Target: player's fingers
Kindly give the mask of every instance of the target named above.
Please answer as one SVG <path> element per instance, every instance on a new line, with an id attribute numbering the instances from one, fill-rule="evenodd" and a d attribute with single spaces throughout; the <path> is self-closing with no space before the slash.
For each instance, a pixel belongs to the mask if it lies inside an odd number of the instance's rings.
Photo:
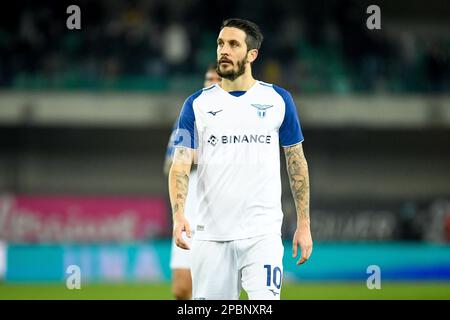
<path id="1" fill-rule="evenodd" d="M 177 226 L 176 228 L 175 226 L 173 233 L 173 238 L 175 239 L 175 243 L 177 246 L 181 246 L 179 245 L 180 241 L 180 238 L 182 241 L 182 234 L 183 228 L 179 226 Z"/>
<path id="2" fill-rule="evenodd" d="M 304 263 L 304 261 L 305 263 L 307 259 L 306 254 L 306 249 L 302 248 L 301 249 L 301 256 L 299 260 L 297 261 L 297 265 L 300 265 Z"/>
<path id="3" fill-rule="evenodd" d="M 312 245 L 308 247 L 307 258 L 308 259 L 309 259 L 311 255 L 313 250 L 313 246 Z"/>
<path id="4" fill-rule="evenodd" d="M 301 247 L 301 258 L 298 260 L 297 265 L 300 265 L 304 263 L 308 260 L 310 256 L 312 251 L 312 247 L 310 246 L 305 246 Z"/>
<path id="5" fill-rule="evenodd" d="M 300 265 L 304 263 L 305 261 L 306 263 L 307 257 L 307 251 L 306 247 L 302 246 L 300 246 L 301 252 L 301 256 L 298 262 L 297 261 L 297 265 Z"/>
<path id="6" fill-rule="evenodd" d="M 189 223 L 185 223 L 185 231 L 188 237 L 191 238 L 192 234 Z"/>
<path id="7" fill-rule="evenodd" d="M 297 261 L 296 265 L 300 265 L 306 262 L 307 260 L 307 258 L 302 255 L 302 257 Z"/>
<path id="8" fill-rule="evenodd" d="M 190 249 L 189 246 L 185 240 L 181 237 L 180 237 L 176 239 L 176 245 L 181 248 L 184 249 L 188 250 Z"/>
<path id="9" fill-rule="evenodd" d="M 302 258 L 298 260 L 296 264 L 297 266 L 302 264 L 306 261 Z"/>
<path id="10" fill-rule="evenodd" d="M 295 236 L 293 240 L 292 251 L 293 249 L 292 254 L 293 258 L 296 258 L 297 257 L 297 253 L 298 241 Z"/>

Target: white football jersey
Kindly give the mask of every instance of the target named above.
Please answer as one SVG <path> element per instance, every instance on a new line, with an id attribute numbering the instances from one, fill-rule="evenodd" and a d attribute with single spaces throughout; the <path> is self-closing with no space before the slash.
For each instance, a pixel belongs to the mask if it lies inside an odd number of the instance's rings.
<path id="1" fill-rule="evenodd" d="M 289 92 L 277 86 L 258 81 L 247 91 L 226 92 L 217 84 L 203 89 L 190 96 L 185 102 L 180 114 L 174 143 L 175 147 L 182 146 L 197 149 L 198 159 L 197 206 L 195 239 L 224 241 L 249 238 L 272 233 L 281 234 L 281 227 L 283 216 L 281 205 L 280 155 L 279 148 L 280 142 L 283 147 L 298 144 L 304 140 L 294 102 Z"/>

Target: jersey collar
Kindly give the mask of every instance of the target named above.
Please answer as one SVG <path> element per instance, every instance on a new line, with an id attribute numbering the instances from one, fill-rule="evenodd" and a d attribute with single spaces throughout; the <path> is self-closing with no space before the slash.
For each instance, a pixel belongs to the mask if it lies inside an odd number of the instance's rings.
<path id="1" fill-rule="evenodd" d="M 240 94 L 236 96 L 227 91 L 226 91 L 217 83 L 214 85 L 220 90 L 228 96 L 237 99 L 247 96 L 249 93 L 250 92 L 259 84 L 259 81 L 257 79 L 254 84 L 246 91 L 230 91 L 233 92 L 243 92 L 243 94 Z"/>

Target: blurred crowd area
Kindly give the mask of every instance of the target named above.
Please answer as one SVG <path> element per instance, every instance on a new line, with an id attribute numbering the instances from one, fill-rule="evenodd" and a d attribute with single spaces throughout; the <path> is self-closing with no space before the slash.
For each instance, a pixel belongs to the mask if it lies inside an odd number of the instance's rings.
<path id="1" fill-rule="evenodd" d="M 321 93 L 389 92 L 394 93 L 441 93 L 450 89 L 450 53 L 449 10 L 447 1 L 430 1 L 426 9 L 424 3 L 415 1 L 381 2 L 381 30 L 369 30 L 366 25 L 368 1 L 298 1 L 278 0 L 244 1 L 230 0 L 226 1 L 174 0 L 130 1 L 107 0 L 93 1 L 80 0 L 75 3 L 81 8 L 81 30 L 68 30 L 66 26 L 68 2 L 60 1 L 18 1 L 8 5 L 8 10 L 2 10 L 0 29 L 0 87 L 27 89 L 98 89 L 167 91 L 174 88 L 190 90 L 209 64 L 216 59 L 216 38 L 222 20 L 229 17 L 240 17 L 250 19 L 260 25 L 265 38 L 255 70 L 257 77 L 265 81 L 276 83 L 296 92 Z"/>

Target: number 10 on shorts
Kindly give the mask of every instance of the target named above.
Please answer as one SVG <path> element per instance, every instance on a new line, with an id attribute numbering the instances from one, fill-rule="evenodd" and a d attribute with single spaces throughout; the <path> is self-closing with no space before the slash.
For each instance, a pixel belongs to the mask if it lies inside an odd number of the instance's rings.
<path id="1" fill-rule="evenodd" d="M 282 273 L 281 269 L 277 266 L 273 268 L 273 272 L 272 270 L 272 266 L 270 265 L 264 265 L 265 270 L 266 268 L 267 276 L 267 280 L 266 284 L 269 288 L 270 287 L 272 283 L 278 289 L 280 289 L 282 280 Z"/>

